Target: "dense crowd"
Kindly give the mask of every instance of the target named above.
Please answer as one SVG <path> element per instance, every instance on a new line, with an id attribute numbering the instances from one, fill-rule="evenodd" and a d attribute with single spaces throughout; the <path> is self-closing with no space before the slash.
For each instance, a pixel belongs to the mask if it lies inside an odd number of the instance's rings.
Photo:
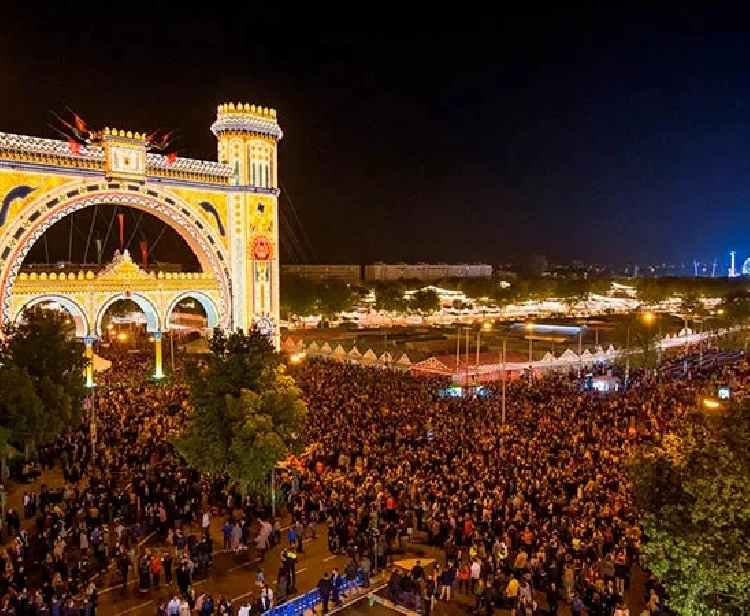
<path id="1" fill-rule="evenodd" d="M 97 583 L 106 579 L 127 587 L 134 575 L 139 593 L 174 581 L 184 596 L 196 598 L 190 584 L 195 574 L 211 566 L 213 543 L 210 533 L 199 531 L 210 518 L 210 507 L 216 503 L 241 508 L 245 504 L 224 478 L 209 479 L 185 467 L 167 439 L 187 418 L 187 387 L 178 383 L 154 384 L 149 378 L 154 366 L 143 354 L 112 355 L 113 366 L 98 376 L 97 392 L 86 403 L 92 405 L 97 428 L 91 431 L 88 422 L 78 430 L 72 430 L 38 451 L 38 470 L 61 470 L 66 485 L 54 490 L 43 484 L 33 485 L 24 494 L 23 517 L 35 520 L 30 529 L 22 529 L 21 514 L 12 508 L 5 512 L 5 528 L 16 539 L 3 555 L 0 565 L 0 596 L 6 597 L 0 614 L 70 616 L 95 613 L 98 600 Z M 248 513 L 253 516 L 256 508 L 250 507 Z"/>
<path id="2" fill-rule="evenodd" d="M 379 564 L 395 546 L 418 530 L 426 533 L 429 543 L 445 549 L 445 561 L 427 577 L 419 566 L 416 572 L 394 572 L 389 582 L 390 598 L 430 610 L 436 598 L 449 600 L 456 589 L 474 595 L 477 609 L 489 611 L 502 606 L 527 614 L 537 613 L 542 596 L 548 613 L 555 615 L 561 603 L 569 604 L 574 615 L 585 609 L 593 616 L 623 616 L 628 612 L 625 599 L 641 538 L 624 464 L 632 449 L 645 440 L 656 440 L 680 421 L 706 383 L 729 382 L 745 378 L 747 368 L 714 364 L 709 353 L 703 366 L 680 357 L 667 358 L 664 366 L 686 366 L 669 378 L 635 375 L 632 386 L 625 394 L 603 395 L 582 392 L 577 374 L 560 375 L 533 382 L 514 382 L 509 389 L 510 422 L 500 426 L 500 397 L 445 398 L 439 392 L 447 383 L 350 365 L 310 362 L 295 374 L 309 404 L 308 438 L 317 445 L 298 504 L 308 510 L 323 509 L 330 518 L 331 548 L 343 547 L 353 553 L 370 553 Z M 645 584 L 644 602 L 651 613 L 661 610 L 666 591 L 653 576 Z M 319 473 L 322 462 L 331 472 Z"/>
<path id="3" fill-rule="evenodd" d="M 633 446 L 645 439 L 656 439 L 678 421 L 695 399 L 695 391 L 712 369 L 724 380 L 737 366 L 711 369 L 690 379 L 639 380 L 627 393 L 610 396 L 582 393 L 573 374 L 511 384 L 508 393 L 509 425 L 500 426 L 500 397 L 450 399 L 439 395 L 446 382 L 356 366 L 308 360 L 293 371 L 309 406 L 306 437 L 313 447 L 303 471 L 291 484 L 289 545 L 325 520 L 330 551 L 349 554 L 350 563 L 341 576 L 370 575 L 385 568 L 394 549 L 419 531 L 445 552 L 445 561 L 431 571 L 395 572 L 388 585 L 392 598 L 427 610 L 456 591 L 474 596 L 478 610 L 506 606 L 533 614 L 542 595 L 552 615 L 564 601 L 576 612 L 586 609 L 595 616 L 624 616 L 624 599 L 641 537 L 622 464 Z M 130 575 L 137 579 L 137 593 L 173 583 L 178 589 L 174 600 L 159 606 L 160 614 L 232 614 L 231 601 L 194 592 L 192 578 L 211 567 L 215 546 L 208 530 L 213 510 L 229 513 L 223 531 L 225 549 L 232 550 L 255 543 L 262 552 L 280 536 L 278 520 L 270 520 L 256 500 L 242 496 L 226 477 L 208 478 L 186 467 L 167 440 L 188 418 L 187 389 L 178 381 L 155 384 L 148 379 L 152 368 L 142 355 L 112 356 L 112 369 L 99 376 L 99 388 L 92 400 L 97 429 L 72 430 L 38 452 L 41 470 L 62 469 L 64 488 L 30 487 L 22 511 L 5 510 L 5 529 L 13 540 L 0 561 L 0 615 L 53 616 L 95 615 L 98 598 L 97 584 L 107 574 L 127 589 Z M 295 589 L 292 551 L 280 569 L 276 596 L 262 578 L 253 608 L 263 612 Z M 657 611 L 665 596 L 659 583 L 650 579 L 645 599 L 651 611 Z M 23 531 L 21 517 L 34 519 L 32 528 Z M 322 591 L 332 587 L 321 579 Z"/>

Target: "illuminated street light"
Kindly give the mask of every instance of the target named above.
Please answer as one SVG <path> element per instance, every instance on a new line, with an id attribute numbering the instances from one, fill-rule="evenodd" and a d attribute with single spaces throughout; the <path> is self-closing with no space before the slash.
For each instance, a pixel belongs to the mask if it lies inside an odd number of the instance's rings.
<path id="1" fill-rule="evenodd" d="M 490 331 L 492 328 L 492 323 L 488 322 L 484 322 L 482 326 L 482 329 L 485 331 Z"/>
<path id="2" fill-rule="evenodd" d="M 533 362 L 533 335 L 532 335 L 535 325 L 533 322 L 528 322 L 525 324 L 525 328 L 529 333 L 529 364 L 531 365 Z"/>
<path id="3" fill-rule="evenodd" d="M 128 337 L 128 334 L 124 332 L 122 332 L 117 335 L 117 339 L 122 342 L 127 341 Z"/>
<path id="4" fill-rule="evenodd" d="M 721 404 L 719 401 L 709 398 L 704 398 L 702 402 L 704 407 L 709 410 L 716 410 L 721 408 Z"/>
<path id="5" fill-rule="evenodd" d="M 290 356 L 290 363 L 294 364 L 298 364 L 299 363 L 306 357 L 306 353 L 295 353 Z"/>

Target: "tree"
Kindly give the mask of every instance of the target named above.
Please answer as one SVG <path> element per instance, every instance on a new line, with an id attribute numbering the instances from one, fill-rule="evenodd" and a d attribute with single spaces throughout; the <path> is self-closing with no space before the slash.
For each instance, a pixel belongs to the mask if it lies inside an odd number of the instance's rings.
<path id="1" fill-rule="evenodd" d="M 306 409 L 292 378 L 284 374 L 280 359 L 267 339 L 255 331 L 246 336 L 242 331 L 227 335 L 217 329 L 211 341 L 212 353 L 205 368 L 201 369 L 197 364 L 191 365 L 188 375 L 193 416 L 185 430 L 175 442 L 176 448 L 189 464 L 206 473 L 226 473 L 244 489 L 259 491 L 268 474 L 289 450 L 299 453 L 304 443 L 301 435 Z"/>
<path id="2" fill-rule="evenodd" d="M 422 314 L 430 314 L 440 309 L 440 300 L 436 291 L 432 289 L 423 289 L 415 292 L 412 297 L 409 303 L 411 308 Z"/>
<path id="3" fill-rule="evenodd" d="M 33 391 L 41 403 L 39 415 L 28 418 L 33 430 L 27 436 L 32 442 L 43 443 L 56 437 L 67 427 L 80 425 L 83 400 L 86 396 L 84 371 L 88 361 L 83 354 L 83 347 L 78 340 L 67 338 L 63 324 L 57 319 L 53 319 L 38 311 L 32 311 L 25 314 L 24 323 L 5 328 L 5 339 L 0 347 L 0 362 L 15 367 L 20 375 L 27 375 L 33 387 Z"/>
<path id="4" fill-rule="evenodd" d="M 207 366 L 203 370 L 195 361 L 186 368 L 191 398 L 194 408 L 218 401 L 221 406 L 226 395 L 238 398 L 242 390 L 259 391 L 268 384 L 269 375 L 282 361 L 267 338 L 256 331 L 246 334 L 240 330 L 228 334 L 218 328 L 214 330 L 209 345 L 212 354 L 207 356 Z"/>
<path id="5" fill-rule="evenodd" d="M 328 317 L 333 317 L 341 313 L 352 309 L 355 302 L 355 295 L 350 286 L 342 281 L 336 280 L 324 281 L 319 287 L 321 312 Z"/>
<path id="6" fill-rule="evenodd" d="M 688 415 L 675 433 L 665 435 L 660 443 L 642 446 L 631 461 L 630 470 L 636 504 L 640 512 L 645 539 L 642 549 L 642 563 L 663 581 L 669 595 L 668 606 L 682 615 L 704 614 L 746 613 L 750 606 L 750 508 L 746 496 L 746 487 L 750 477 L 750 405 L 732 405 L 717 415 L 709 416 L 695 412 Z"/>
<path id="7" fill-rule="evenodd" d="M 407 303 L 404 296 L 405 290 L 405 286 L 401 283 L 389 283 L 381 282 L 375 286 L 374 291 L 376 300 L 375 305 L 376 309 L 391 312 L 400 312 L 405 309 Z"/>
<path id="8" fill-rule="evenodd" d="M 43 404 L 35 392 L 33 383 L 28 373 L 20 369 L 10 361 L 4 361 L 0 366 L 0 477 L 4 477 L 4 469 L 8 458 L 14 455 L 44 431 L 42 424 L 45 420 L 45 416 Z"/>
<path id="9" fill-rule="evenodd" d="M 307 316 L 313 314 L 319 301 L 318 285 L 314 282 L 305 278 L 297 276 L 289 276 L 284 278 L 280 286 L 281 290 L 281 307 L 286 316 Z"/>

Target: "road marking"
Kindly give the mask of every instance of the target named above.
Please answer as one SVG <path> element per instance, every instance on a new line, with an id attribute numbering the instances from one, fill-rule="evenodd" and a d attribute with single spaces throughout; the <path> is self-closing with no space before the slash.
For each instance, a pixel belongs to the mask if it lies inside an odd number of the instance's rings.
<path id="1" fill-rule="evenodd" d="M 256 591 L 252 590 L 247 592 L 232 599 L 232 603 L 234 603 L 245 597 L 250 595 L 254 593 Z"/>
<path id="2" fill-rule="evenodd" d="M 98 592 L 99 595 L 102 595 L 117 589 L 121 589 L 123 588 L 123 584 L 119 584 L 103 589 L 99 591 Z M 127 586 L 138 583 L 138 579 L 134 579 L 127 582 Z"/>
<path id="3" fill-rule="evenodd" d="M 150 534 L 141 541 L 138 543 L 138 547 L 141 547 L 147 542 L 155 535 L 156 535 L 156 532 L 153 532 Z"/>
<path id="4" fill-rule="evenodd" d="M 323 562 L 327 562 L 336 558 L 337 558 L 337 555 L 332 555 L 328 557 L 323 559 Z"/>
<path id="5" fill-rule="evenodd" d="M 127 610 L 118 613 L 114 616 L 122 616 L 124 615 L 140 609 L 149 605 L 153 604 L 154 602 L 155 601 L 151 600 L 149 601 L 148 601 L 133 607 Z"/>
<path id="6" fill-rule="evenodd" d="M 253 560 L 245 563 L 242 563 L 236 566 L 232 567 L 228 569 L 228 572 L 232 572 L 237 570 L 251 565 L 260 561 L 260 558 L 257 558 Z"/>

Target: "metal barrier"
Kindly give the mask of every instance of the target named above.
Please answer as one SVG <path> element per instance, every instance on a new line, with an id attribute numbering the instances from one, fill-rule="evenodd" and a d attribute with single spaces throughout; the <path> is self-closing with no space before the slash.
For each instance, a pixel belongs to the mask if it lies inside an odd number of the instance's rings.
<path id="1" fill-rule="evenodd" d="M 317 606 L 321 604 L 322 600 L 319 592 L 316 588 L 308 592 L 288 600 L 284 603 L 271 609 L 264 613 L 268 616 L 303 616 L 308 610 L 314 613 Z M 363 577 L 361 571 L 358 571 L 357 577 L 354 581 L 349 581 L 344 578 L 339 578 L 338 589 L 339 593 L 344 596 L 358 591 L 361 587 L 363 583 Z"/>

